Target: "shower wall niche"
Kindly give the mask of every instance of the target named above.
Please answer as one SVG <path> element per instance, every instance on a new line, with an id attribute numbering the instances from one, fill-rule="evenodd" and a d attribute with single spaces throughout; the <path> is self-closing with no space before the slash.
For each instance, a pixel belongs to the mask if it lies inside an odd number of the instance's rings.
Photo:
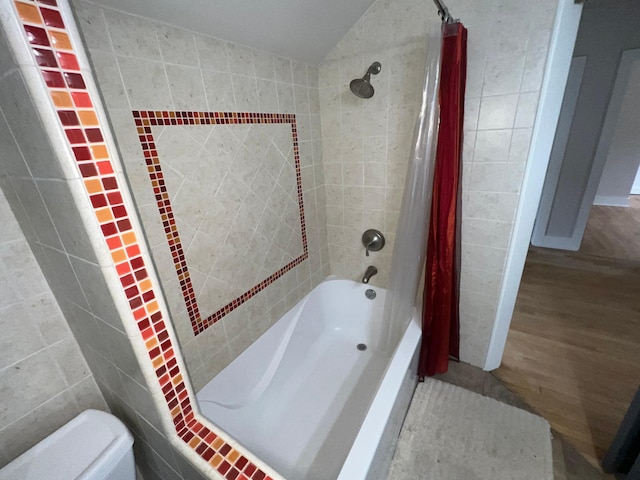
<path id="1" fill-rule="evenodd" d="M 131 187 L 194 387 L 198 389 L 213 377 L 328 274 L 328 265 L 319 106 L 318 73 L 315 67 L 79 1 L 73 4 L 109 115 Z M 173 120 L 142 125 L 142 115 Z M 189 116 L 210 119 L 199 124 L 186 120 Z M 158 164 L 150 166 L 147 161 L 153 150 Z M 160 170 L 164 187 L 161 193 L 156 169 Z"/>

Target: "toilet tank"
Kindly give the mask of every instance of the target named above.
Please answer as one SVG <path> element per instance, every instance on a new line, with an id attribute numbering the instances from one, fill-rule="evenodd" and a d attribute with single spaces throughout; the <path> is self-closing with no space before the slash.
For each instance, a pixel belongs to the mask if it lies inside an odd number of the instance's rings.
<path id="1" fill-rule="evenodd" d="M 0 470 L 0 480 L 135 480 L 135 466 L 132 449 L 133 437 L 121 421 L 111 414 L 96 410 L 86 410 L 75 418 Z"/>

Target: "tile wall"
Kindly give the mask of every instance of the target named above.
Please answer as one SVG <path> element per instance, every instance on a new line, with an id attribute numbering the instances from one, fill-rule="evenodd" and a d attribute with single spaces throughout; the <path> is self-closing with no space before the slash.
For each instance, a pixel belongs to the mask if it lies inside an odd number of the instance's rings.
<path id="1" fill-rule="evenodd" d="M 319 67 L 324 160 L 327 197 L 327 228 L 332 273 L 357 279 L 369 262 L 382 266 L 381 274 L 372 280 L 384 286 L 388 278 L 391 247 L 366 259 L 359 240 L 359 230 L 377 225 L 392 241 L 397 222 L 402 188 L 422 81 L 427 31 L 438 32 L 438 19 L 432 7 L 416 0 L 378 0 L 330 53 Z M 451 0 L 446 3 L 454 16 L 461 19 L 468 29 L 468 70 L 464 141 L 461 306 L 461 354 L 464 361 L 483 367 L 495 316 L 498 297 L 534 121 L 557 2 L 553 0 L 538 2 L 495 0 Z M 382 72 L 371 80 L 377 92 L 371 100 L 361 100 L 349 92 L 348 81 L 362 75 L 370 63 L 376 60 L 382 62 Z"/>
<path id="2" fill-rule="evenodd" d="M 2 400 L 0 411 L 0 468 L 80 413 L 89 408 L 108 410 L 104 399 L 72 333 L 9 206 L 4 194 L 0 191 L 0 308 L 0 393 Z M 10 154 L 20 156 L 7 125 L 0 112 L 0 143 L 4 161 Z M 6 172 L 0 174 L 0 185 L 5 186 Z"/>
<path id="3" fill-rule="evenodd" d="M 366 265 L 357 230 L 376 226 L 388 234 L 389 246 L 374 259 L 383 269 L 376 281 L 385 284 L 408 152 L 415 114 L 424 57 L 424 31 L 437 28 L 436 17 L 417 15 L 425 7 L 414 0 L 377 1 L 322 64 L 319 80 L 315 68 L 129 16 L 79 1 L 75 6 L 127 170 L 146 171 L 131 110 L 272 111 L 297 114 L 305 211 L 308 225 L 310 257 L 305 272 L 284 276 L 265 301 L 272 316 L 292 305 L 306 281 L 309 288 L 327 274 L 328 258 L 333 272 L 357 279 L 362 274 L 351 270 Z M 5 68 L 0 79 L 0 105 L 22 154 L 6 164 L 1 186 L 111 410 L 126 422 L 136 437 L 136 457 L 150 478 L 199 478 L 198 473 L 173 449 L 164 435 L 168 413 L 154 401 L 158 378 L 179 438 L 221 474 L 258 478 L 267 476 L 240 452 L 200 422 L 172 349 L 173 339 L 153 298 L 155 277 L 133 280 L 141 295 L 127 301 L 123 292 L 129 276 L 121 267 L 143 270 L 148 258 L 143 244 L 128 236 L 137 226 L 113 219 L 121 233 L 109 234 L 101 203 L 87 207 L 87 192 L 93 201 L 108 201 L 115 216 L 121 204 L 126 219 L 129 199 L 120 197 L 121 172 L 100 149 L 73 151 L 75 163 L 95 169 L 84 171 L 73 163 L 51 161 L 51 157 L 63 158 L 77 139 L 72 132 L 50 144 L 53 125 L 65 125 L 69 118 L 52 113 L 67 106 L 83 124 L 83 141 L 96 148 L 101 142 L 89 132 L 101 121 L 85 113 L 92 98 L 69 94 L 84 91 L 78 80 L 92 77 L 88 72 L 71 74 L 77 67 L 65 51 L 71 48 L 53 0 L 47 0 L 44 7 L 30 1 L 17 1 L 24 24 L 43 25 L 42 14 L 47 13 L 46 26 L 26 31 L 35 51 L 55 49 L 65 80 L 57 89 L 58 76 L 47 77 L 45 66 L 26 62 L 19 71 Z M 469 26 L 470 59 L 465 136 L 465 194 L 463 226 L 463 358 L 478 365 L 483 361 L 495 313 L 495 305 L 529 143 L 555 7 L 553 0 L 535 4 L 492 0 L 451 0 L 450 9 Z M 270 320 L 257 329 L 227 316 L 222 329 L 211 328 L 193 339 L 189 322 L 175 324 L 193 377 L 198 380 L 198 370 L 220 368 L 234 355 L 231 339 L 244 348 Z M 367 105 L 346 91 L 349 80 L 361 75 L 374 59 L 383 63 L 383 73 L 372 80 L 379 92 Z M 40 74 L 48 81 L 50 98 L 36 98 L 43 121 L 23 99 L 40 95 L 24 86 L 41 80 Z M 154 205 L 151 191 L 135 184 L 146 176 L 128 175 L 134 192 L 147 192 L 147 202 L 136 202 L 143 218 L 145 205 Z M 9 49 L 0 48 L 0 65 L 7 65 Z M 328 256 L 324 226 L 336 253 Z M 138 363 L 136 356 L 151 356 L 153 366 Z M 3 4 L 4 21 L 15 12 Z M 348 263 L 359 254 L 361 261 Z M 117 263 L 121 250 L 125 260 Z"/>
<path id="4" fill-rule="evenodd" d="M 378 0 L 359 20 L 326 57 L 319 67 L 320 98 L 326 192 L 327 227 L 331 269 L 333 274 L 359 281 L 368 265 L 376 265 L 379 273 L 370 280 L 373 285 L 387 287 L 408 158 L 410 154 L 415 120 L 418 112 L 425 67 L 426 45 L 425 39 L 428 29 L 436 30 L 436 26 L 427 22 L 427 15 L 417 15 L 409 10 L 409 3 Z M 369 99 L 361 99 L 350 91 L 348 82 L 363 75 L 374 60 L 382 63 L 381 73 L 370 77 L 376 93 Z M 388 241 L 382 251 L 366 255 L 361 240 L 362 233 L 369 228 L 380 229 Z"/>
<path id="5" fill-rule="evenodd" d="M 24 58 L 16 65 L 4 33 L 0 35 L 0 90 L 2 169 L 0 184 L 3 192 L 2 215 L 9 242 L 23 251 L 18 278 L 29 272 L 34 293 L 23 300 L 24 312 L 13 333 L 20 333 L 27 326 L 31 325 L 32 353 L 24 351 L 25 359 L 3 370 L 2 387 L 3 410 L 2 461 L 8 461 L 70 418 L 81 398 L 73 399 L 72 389 L 64 388 L 66 371 L 73 376 L 88 375 L 87 364 L 101 393 L 96 393 L 94 403 L 88 403 L 82 408 L 101 407 L 106 399 L 109 410 L 127 423 L 135 438 L 135 455 L 143 470 L 172 471 L 167 465 L 174 457 L 165 452 L 167 441 L 161 442 L 161 425 L 151 397 L 146 387 L 130 342 L 109 295 L 95 254 L 70 188 L 78 188 L 79 180 L 67 180 L 63 166 L 57 159 L 58 150 L 43 121 L 53 126 L 58 118 L 42 116 L 43 97 L 38 98 L 27 82 L 27 75 L 33 80 L 37 72 Z M 34 391 L 32 398 L 25 394 L 12 402 L 11 384 L 18 381 Z M 59 370 L 59 361 L 52 359 L 55 345 L 68 350 L 65 366 Z M 22 346 L 15 340 L 8 355 L 17 355 Z M 17 220 L 23 236 L 18 235 L 13 227 L 11 210 Z M 16 376 L 16 366 L 22 368 L 21 362 L 28 368 L 23 376 Z M 13 288 L 2 289 L 16 295 L 17 278 L 11 278 Z M 34 256 L 29 260 L 23 240 L 24 236 Z M 74 337 L 83 352 L 79 355 L 71 345 Z M 61 42 L 67 37 L 61 32 L 53 31 Z M 46 308 L 45 316 L 34 317 L 41 308 Z M 51 391 L 51 400 L 45 402 L 44 393 Z M 33 270 L 35 260 L 43 274 Z M 24 404 L 32 410 L 25 417 Z M 3 316 L 3 321 L 16 321 Z M 54 298 L 45 291 L 51 289 Z"/>
<path id="6" fill-rule="evenodd" d="M 277 474 L 268 475 L 269 468 L 216 431 L 214 427 L 199 417 L 183 360 L 175 355 L 175 331 L 163 321 L 168 317 L 145 244 L 138 241 L 140 229 L 128 191 L 120 187 L 125 183 L 121 165 L 111 153 L 115 150 L 96 89 L 67 3 L 51 0 L 15 2 L 0 4 L 0 19 L 10 47 L 1 49 L 0 66 L 3 70 L 0 94 L 0 107 L 18 149 L 13 155 L 4 156 L 2 186 L 5 195 L 97 382 L 110 410 L 126 424 L 133 434 L 135 459 L 146 479 L 186 479 L 214 478 L 266 480 L 278 478 Z M 183 456 L 191 457 L 199 466 L 199 472 Z M 8 52 L 16 55 L 17 70 Z M 129 295 L 130 288 L 136 288 L 136 295 Z"/>
<path id="7" fill-rule="evenodd" d="M 327 275 L 329 266 L 325 222 L 324 198 L 317 68 L 259 51 L 164 25 L 81 1 L 74 1 L 74 8 L 110 118 L 129 180 L 153 255 L 194 386 L 200 388 Z M 295 114 L 297 130 L 309 258 L 196 337 L 173 264 L 132 114 L 134 110 L 185 110 L 203 112 L 249 112 Z M 248 206 L 247 192 L 265 177 L 261 175 L 254 176 L 256 169 L 248 169 L 249 179 L 235 164 L 226 178 L 218 174 L 229 169 L 225 162 L 235 161 L 261 141 L 258 130 L 219 126 L 215 127 L 187 127 L 157 131 L 159 148 L 167 153 L 167 190 L 179 214 L 176 222 L 198 298 L 208 304 L 204 310 L 210 315 L 215 307 L 237 298 L 247 283 L 240 288 L 216 276 L 216 272 L 240 271 L 214 249 L 202 249 L 214 236 L 227 242 L 227 249 L 239 250 L 243 241 L 241 231 L 248 228 L 256 212 L 245 208 L 242 212 L 248 219 L 241 228 L 232 229 L 236 209 L 216 208 L 235 202 Z M 267 247 L 257 251 L 283 265 L 286 254 Z M 215 212 L 216 225 L 228 225 L 216 233 L 207 227 L 214 215 L 198 216 L 200 211 Z M 198 164 L 221 152 L 225 156 L 216 155 L 222 164 L 201 169 Z M 262 217 L 253 219 L 260 226 L 259 233 L 266 235 L 264 224 L 270 222 L 265 208 Z M 259 283 L 268 272 L 246 272 Z M 211 196 L 217 191 L 220 202 L 211 204 Z M 215 283 L 211 296 L 203 295 Z M 215 261 L 228 264 L 219 269 Z M 191 165 L 181 163 L 188 157 Z"/>
<path id="8" fill-rule="evenodd" d="M 0 176 L 0 286 L 0 396 L 0 467 L 9 462 L 87 408 L 107 409 L 104 399 L 69 327 L 69 317 L 65 318 L 41 269 L 34 253 L 43 252 L 38 242 L 62 242 L 58 234 L 51 230 L 39 240 L 31 224 L 18 223 L 14 211 L 21 215 L 24 209 L 36 203 L 56 189 L 56 181 L 46 177 L 57 177 L 55 169 L 42 163 L 31 167 L 40 177 L 37 182 L 31 176 L 24 157 L 39 158 L 50 153 L 50 149 L 24 86 L 22 79 L 3 32 L 0 31 Z M 35 136 L 28 141 L 20 134 L 27 123 Z M 51 217 L 45 216 L 36 220 L 43 224 Z M 23 197 L 24 205 L 18 200 L 18 194 Z"/>
<path id="9" fill-rule="evenodd" d="M 136 112 L 136 123 L 153 122 L 158 126 L 137 127 L 144 130 L 142 146 L 145 156 L 152 158 L 153 166 L 150 174 L 159 214 L 146 219 L 145 228 L 166 235 L 169 248 L 155 253 L 160 276 L 164 283 L 177 282 L 176 272 L 180 271 L 183 278 L 180 285 L 194 333 L 198 334 L 231 312 L 240 304 L 250 299 L 283 274 L 308 257 L 306 235 L 303 231 L 304 209 L 298 198 L 302 191 L 295 117 L 291 115 L 246 113 L 236 117 L 198 112 L 198 125 L 180 126 L 182 112 L 167 112 L 167 117 L 159 117 L 153 112 Z M 157 256 L 173 254 L 162 263 Z"/>

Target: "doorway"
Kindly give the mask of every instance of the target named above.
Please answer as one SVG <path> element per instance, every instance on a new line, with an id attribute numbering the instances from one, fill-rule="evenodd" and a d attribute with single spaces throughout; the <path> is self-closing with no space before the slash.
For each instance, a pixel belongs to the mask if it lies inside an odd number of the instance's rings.
<path id="1" fill-rule="evenodd" d="M 591 53 L 583 49 L 585 43 L 620 43 L 626 27 L 640 24 L 640 6 L 633 2 L 620 0 L 607 2 L 590 2 L 585 7 L 577 36 L 576 49 L 563 106 L 573 110 L 564 123 L 561 114 L 538 214 L 534 243 L 555 249 L 534 247 L 529 249 L 502 363 L 496 375 L 539 413 L 595 466 L 599 465 L 640 382 L 640 301 L 637 292 L 640 288 L 640 200 L 631 193 L 640 161 L 639 126 L 640 110 L 632 106 L 639 88 L 626 88 L 636 74 L 640 84 L 640 34 L 629 29 L 638 38 L 629 40 L 617 54 L 607 53 L 617 64 L 605 70 L 610 79 L 607 83 L 590 63 Z M 586 85 L 589 99 L 600 107 L 601 115 L 590 119 L 580 98 Z M 600 90 L 593 90 L 594 83 L 600 83 Z M 593 120 L 593 125 L 586 128 L 587 120 Z M 571 131 L 580 138 L 571 140 Z M 591 24 L 595 31 L 583 30 Z M 595 81 L 587 75 L 600 75 Z M 560 138 L 564 127 L 567 138 Z M 560 164 L 554 165 L 554 153 Z M 572 85 L 578 92 L 571 95 Z"/>

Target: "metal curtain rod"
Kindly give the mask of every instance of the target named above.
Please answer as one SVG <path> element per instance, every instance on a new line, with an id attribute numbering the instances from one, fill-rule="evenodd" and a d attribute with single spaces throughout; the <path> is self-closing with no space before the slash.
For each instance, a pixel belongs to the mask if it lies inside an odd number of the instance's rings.
<path id="1" fill-rule="evenodd" d="M 454 20 L 445 4 L 440 0 L 433 0 L 436 5 L 438 9 L 438 13 L 441 18 L 443 23 L 449 24 L 454 22 Z"/>

